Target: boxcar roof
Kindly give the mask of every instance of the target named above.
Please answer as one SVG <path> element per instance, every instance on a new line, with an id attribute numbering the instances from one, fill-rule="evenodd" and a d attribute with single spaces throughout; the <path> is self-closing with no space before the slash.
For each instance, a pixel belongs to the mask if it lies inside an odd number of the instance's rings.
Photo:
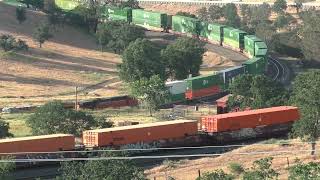
<path id="1" fill-rule="evenodd" d="M 157 126 L 171 125 L 175 124 L 179 124 L 191 122 L 198 122 L 195 120 L 175 120 L 171 121 L 167 121 L 161 122 L 150 123 L 142 124 L 127 126 L 118 127 L 110 128 L 100 129 L 84 131 L 87 132 L 107 132 L 123 130 L 133 129 L 144 128 L 152 127 Z"/>
<path id="2" fill-rule="evenodd" d="M 63 137 L 74 136 L 70 134 L 52 134 L 50 135 L 46 135 L 36 136 L 24 137 L 14 138 L 0 139 L 0 143 L 11 142 L 21 141 L 34 140 L 41 139 L 56 138 Z"/>

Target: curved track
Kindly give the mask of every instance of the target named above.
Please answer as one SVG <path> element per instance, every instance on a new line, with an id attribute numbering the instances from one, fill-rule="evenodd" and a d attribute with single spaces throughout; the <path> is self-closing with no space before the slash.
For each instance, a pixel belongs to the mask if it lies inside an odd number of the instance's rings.
<path id="1" fill-rule="evenodd" d="M 268 56 L 268 60 L 273 66 L 276 71 L 276 73 L 272 78 L 273 80 L 277 80 L 282 83 L 286 83 L 288 80 L 288 70 L 286 66 L 279 61 L 280 60 L 273 56 Z"/>

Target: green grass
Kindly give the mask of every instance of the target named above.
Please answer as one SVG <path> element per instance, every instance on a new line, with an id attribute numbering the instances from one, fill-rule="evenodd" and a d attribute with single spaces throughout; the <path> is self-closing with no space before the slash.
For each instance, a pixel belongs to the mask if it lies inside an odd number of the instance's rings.
<path id="1" fill-rule="evenodd" d="M 26 122 L 27 118 L 32 114 L 26 113 L 18 113 L 16 114 L 3 114 L 1 115 L 1 119 L 9 123 L 10 128 L 9 131 L 11 133 L 15 136 L 13 137 L 21 137 L 33 135 L 31 134 L 31 130 L 26 124 Z"/>

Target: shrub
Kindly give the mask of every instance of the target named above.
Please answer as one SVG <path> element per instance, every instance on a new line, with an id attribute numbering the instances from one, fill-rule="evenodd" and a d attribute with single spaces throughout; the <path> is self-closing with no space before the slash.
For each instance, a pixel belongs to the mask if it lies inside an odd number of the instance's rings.
<path id="1" fill-rule="evenodd" d="M 230 171 L 234 174 L 237 175 L 239 175 L 243 173 L 244 171 L 244 169 L 242 165 L 238 163 L 230 163 L 229 166 Z"/>
<path id="2" fill-rule="evenodd" d="M 28 46 L 25 41 L 24 41 L 20 39 L 19 38 L 17 42 L 14 36 L 7 34 L 5 34 L 0 36 L 0 45 L 1 49 L 2 49 L 6 52 L 12 50 L 18 50 L 16 51 L 23 50 L 28 50 Z"/>

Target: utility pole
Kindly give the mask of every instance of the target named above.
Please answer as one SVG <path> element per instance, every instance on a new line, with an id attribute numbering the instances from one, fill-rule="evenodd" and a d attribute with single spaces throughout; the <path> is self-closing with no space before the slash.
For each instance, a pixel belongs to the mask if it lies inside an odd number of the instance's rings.
<path id="1" fill-rule="evenodd" d="M 76 85 L 75 90 L 75 108 L 74 106 L 76 112 L 77 110 L 78 112 L 78 88 Z"/>

